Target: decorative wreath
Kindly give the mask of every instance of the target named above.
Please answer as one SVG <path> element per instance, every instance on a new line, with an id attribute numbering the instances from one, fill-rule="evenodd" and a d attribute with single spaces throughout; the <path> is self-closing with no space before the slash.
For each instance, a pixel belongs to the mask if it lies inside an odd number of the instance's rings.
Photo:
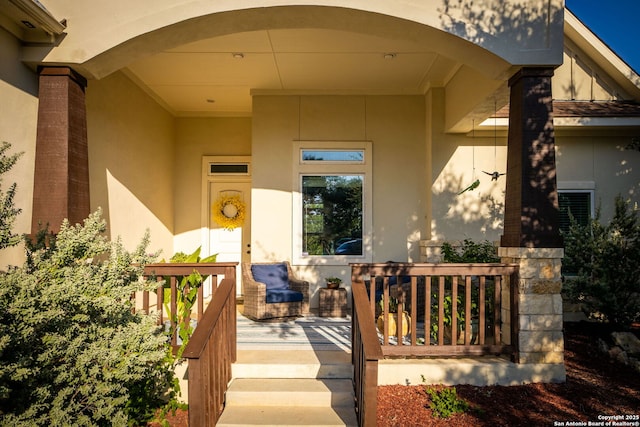
<path id="1" fill-rule="evenodd" d="M 231 231 L 243 224 L 245 217 L 245 205 L 238 195 L 228 196 L 222 195 L 213 203 L 212 210 L 213 220 L 225 229 Z"/>

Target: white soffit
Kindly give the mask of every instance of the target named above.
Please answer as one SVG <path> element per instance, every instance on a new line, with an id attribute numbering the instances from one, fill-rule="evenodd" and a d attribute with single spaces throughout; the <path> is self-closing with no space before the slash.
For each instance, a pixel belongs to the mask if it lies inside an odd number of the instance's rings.
<path id="1" fill-rule="evenodd" d="M 377 94 L 423 94 L 428 87 L 444 86 L 459 63 L 430 51 L 428 47 L 411 41 L 390 39 L 338 30 L 310 29 L 289 29 L 244 32 L 194 42 L 156 54 L 130 64 L 126 73 L 171 112 L 178 116 L 229 115 L 251 115 L 251 93 L 276 93 Z"/>

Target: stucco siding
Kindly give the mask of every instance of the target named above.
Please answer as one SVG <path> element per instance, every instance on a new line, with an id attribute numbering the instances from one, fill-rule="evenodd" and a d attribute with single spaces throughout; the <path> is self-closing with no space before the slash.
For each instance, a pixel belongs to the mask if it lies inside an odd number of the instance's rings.
<path id="1" fill-rule="evenodd" d="M 175 164 L 173 156 L 174 128 L 174 118 L 161 107 L 122 73 L 118 72 L 104 79 L 89 81 L 86 96 L 90 178 L 91 210 L 102 208 L 112 239 L 120 235 L 126 247 L 132 250 L 139 242 L 146 228 L 151 232 L 151 250 L 161 249 L 165 257 L 171 256 L 173 249 L 174 214 L 173 209 Z"/>
<path id="2" fill-rule="evenodd" d="M 252 260 L 259 261 L 287 260 L 292 258 L 292 199 L 291 192 L 293 187 L 292 168 L 292 148 L 294 139 L 299 139 L 300 111 L 300 98 L 296 96 L 256 96 L 253 100 L 252 155 L 252 216 L 251 220 L 252 240 Z"/>
<path id="3" fill-rule="evenodd" d="M 199 246 L 201 237 L 202 217 L 200 208 L 202 201 L 202 156 L 249 156 L 251 152 L 251 117 L 219 117 L 217 118 L 177 118 L 175 125 L 175 140 L 173 160 L 174 178 L 174 200 L 173 204 L 174 220 L 174 251 L 179 251 L 191 253 Z"/>
<path id="4" fill-rule="evenodd" d="M 294 140 L 317 141 L 320 147 L 323 141 L 371 141 L 373 158 L 373 226 L 372 235 L 374 260 L 381 261 L 392 259 L 400 261 L 415 260 L 419 257 L 418 242 L 425 232 L 424 221 L 426 206 L 424 124 L 424 98 L 420 96 L 260 96 L 254 98 L 253 140 L 252 251 L 253 260 L 291 259 L 292 255 L 291 225 L 293 220 L 291 193 L 296 190 L 293 161 L 296 155 L 292 152 Z"/>
<path id="5" fill-rule="evenodd" d="M 640 153 L 636 150 L 627 150 L 623 149 L 631 142 L 632 135 L 627 131 L 610 131 L 605 134 L 595 132 L 591 135 L 562 135 L 557 138 L 556 156 L 557 162 L 557 178 L 560 190 L 578 189 L 593 186 L 595 207 L 601 206 L 602 221 L 609 221 L 613 214 L 615 196 L 620 195 L 632 202 L 632 206 L 640 204 Z"/>
<path id="6" fill-rule="evenodd" d="M 5 191 L 14 182 L 18 184 L 14 201 L 16 207 L 22 209 L 22 213 L 17 217 L 13 231 L 18 234 L 29 233 L 31 225 L 31 211 L 33 195 L 36 129 L 38 105 L 38 78 L 36 74 L 20 62 L 20 42 L 0 27 L 0 142 L 5 141 L 13 145 L 7 155 L 22 152 L 22 155 L 12 170 L 2 176 L 2 187 Z M 0 251 L 0 270 L 5 269 L 7 265 L 20 265 L 24 259 L 24 252 L 22 244 L 17 246 Z"/>

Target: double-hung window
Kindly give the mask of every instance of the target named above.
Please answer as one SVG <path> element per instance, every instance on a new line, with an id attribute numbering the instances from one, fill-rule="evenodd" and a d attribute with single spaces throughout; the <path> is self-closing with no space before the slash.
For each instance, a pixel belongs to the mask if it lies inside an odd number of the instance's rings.
<path id="1" fill-rule="evenodd" d="M 371 257 L 370 239 L 371 231 L 371 153 L 370 142 L 308 142 L 296 142 L 294 165 L 295 172 L 293 213 L 294 225 L 294 261 L 303 264 L 317 263 L 328 264 L 340 264 L 370 261 Z"/>

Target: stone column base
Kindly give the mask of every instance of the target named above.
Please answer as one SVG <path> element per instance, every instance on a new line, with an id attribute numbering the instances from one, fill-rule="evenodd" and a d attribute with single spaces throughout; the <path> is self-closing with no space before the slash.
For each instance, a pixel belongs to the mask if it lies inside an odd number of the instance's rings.
<path id="1" fill-rule="evenodd" d="M 564 252 L 562 248 L 541 248 L 499 247 L 498 253 L 504 263 L 519 263 L 518 302 L 518 324 L 513 326 L 517 327 L 518 337 L 518 363 L 555 364 L 564 364 L 563 310 L 561 293 L 561 262 Z"/>

